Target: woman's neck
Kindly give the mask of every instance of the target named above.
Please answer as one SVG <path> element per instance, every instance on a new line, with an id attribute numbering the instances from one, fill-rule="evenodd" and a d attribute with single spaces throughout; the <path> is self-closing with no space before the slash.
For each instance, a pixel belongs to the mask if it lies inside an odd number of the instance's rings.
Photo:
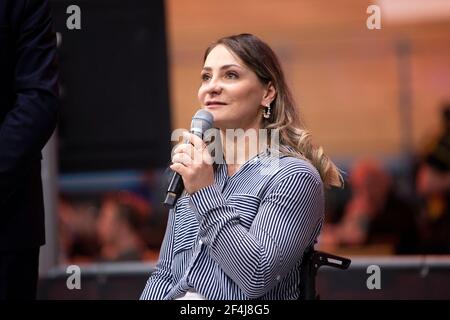
<path id="1" fill-rule="evenodd" d="M 260 147 L 261 140 L 259 128 L 250 128 L 245 130 L 241 129 L 221 129 L 221 138 L 224 158 L 227 164 L 229 176 L 233 175 L 244 163 L 258 154 L 266 147 L 264 145 Z"/>

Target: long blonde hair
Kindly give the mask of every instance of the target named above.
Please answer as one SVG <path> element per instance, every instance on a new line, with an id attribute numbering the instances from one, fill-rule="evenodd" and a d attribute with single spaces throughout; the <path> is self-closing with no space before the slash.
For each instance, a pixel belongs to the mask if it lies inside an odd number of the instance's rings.
<path id="1" fill-rule="evenodd" d="M 340 171 L 324 152 L 323 147 L 316 147 L 311 140 L 311 135 L 302 125 L 291 93 L 287 85 L 279 62 L 273 50 L 265 43 L 254 35 L 248 34 L 240 34 L 222 38 L 210 45 L 206 50 L 204 56 L 204 62 L 208 55 L 213 48 L 220 44 L 224 45 L 235 53 L 248 67 L 254 71 L 263 84 L 267 84 L 272 83 L 276 91 L 276 96 L 271 105 L 272 111 L 270 118 L 265 120 L 263 124 L 265 129 L 276 129 L 279 131 L 280 143 L 280 151 L 284 154 L 308 160 L 318 171 L 325 186 L 335 186 L 339 187 L 343 186 L 343 179 Z"/>

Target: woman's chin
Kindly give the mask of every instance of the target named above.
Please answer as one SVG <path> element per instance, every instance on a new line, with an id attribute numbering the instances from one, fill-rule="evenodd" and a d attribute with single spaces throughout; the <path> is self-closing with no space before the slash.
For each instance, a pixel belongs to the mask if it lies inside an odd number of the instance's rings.
<path id="1" fill-rule="evenodd" d="M 214 125 L 216 128 L 218 123 L 219 124 L 223 123 L 225 119 L 224 115 L 220 110 L 214 109 L 205 109 L 208 111 L 213 115 L 214 121 Z"/>
<path id="2" fill-rule="evenodd" d="M 224 129 L 228 128 L 227 123 L 227 121 L 225 121 L 220 117 L 215 117 L 214 113 L 214 122 L 213 124 L 214 128 L 220 129 Z"/>
<path id="3" fill-rule="evenodd" d="M 224 121 L 215 121 L 214 123 L 214 127 L 220 130 L 233 129 L 233 130 L 237 129 L 235 124 L 234 122 Z"/>
<path id="4" fill-rule="evenodd" d="M 214 109 L 210 110 L 206 109 L 212 113 L 214 120 L 214 124 L 212 125 L 216 128 L 221 129 L 235 129 L 239 121 L 236 117 L 237 116 L 234 116 L 228 112 L 222 112 L 225 110 L 221 109 Z"/>

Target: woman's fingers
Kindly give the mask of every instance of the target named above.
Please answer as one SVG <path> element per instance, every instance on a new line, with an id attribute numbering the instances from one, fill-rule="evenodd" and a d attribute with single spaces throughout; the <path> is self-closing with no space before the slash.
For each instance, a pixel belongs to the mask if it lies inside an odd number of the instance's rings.
<path id="1" fill-rule="evenodd" d="M 181 153 L 175 153 L 172 158 L 172 162 L 175 163 L 179 163 L 184 165 L 185 166 L 189 166 L 192 164 L 193 160 L 188 154 L 180 152 Z"/>
<path id="2" fill-rule="evenodd" d="M 194 165 L 201 166 L 203 163 L 212 164 L 213 162 L 206 145 L 201 139 L 193 134 L 186 132 L 184 135 L 187 143 L 182 143 L 178 145 L 174 148 L 173 154 L 186 154 L 193 160 L 189 163 L 185 162 L 186 165 Z"/>
<path id="3" fill-rule="evenodd" d="M 193 158 L 193 149 L 192 145 L 184 143 L 181 143 L 175 147 L 173 151 L 173 155 L 179 153 L 184 153 L 188 155 L 192 158 Z"/>
<path id="4" fill-rule="evenodd" d="M 185 176 L 187 172 L 188 168 L 183 165 L 184 164 L 178 163 L 174 163 L 168 167 L 172 170 L 176 172 L 182 176 Z"/>
<path id="5" fill-rule="evenodd" d="M 181 175 L 183 180 L 184 186 L 187 192 L 191 194 L 204 187 L 214 183 L 214 174 L 212 165 L 213 161 L 205 144 L 200 138 L 188 132 L 185 136 L 186 143 L 180 144 L 174 148 L 172 159 L 173 163 L 170 168 Z"/>
<path id="6" fill-rule="evenodd" d="M 205 149 L 206 147 L 206 145 L 203 140 L 199 137 L 193 134 L 188 132 L 184 132 L 183 135 L 185 139 L 195 147 L 195 149 L 200 150 L 200 151 Z"/>

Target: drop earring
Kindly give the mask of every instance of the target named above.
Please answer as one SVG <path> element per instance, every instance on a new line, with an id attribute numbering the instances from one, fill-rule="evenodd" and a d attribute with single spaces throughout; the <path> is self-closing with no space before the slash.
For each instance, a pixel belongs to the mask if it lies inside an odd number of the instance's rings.
<path id="1" fill-rule="evenodd" d="M 265 108 L 263 112 L 263 116 L 265 119 L 269 119 L 271 114 L 271 108 L 270 103 L 268 103 Z"/>

